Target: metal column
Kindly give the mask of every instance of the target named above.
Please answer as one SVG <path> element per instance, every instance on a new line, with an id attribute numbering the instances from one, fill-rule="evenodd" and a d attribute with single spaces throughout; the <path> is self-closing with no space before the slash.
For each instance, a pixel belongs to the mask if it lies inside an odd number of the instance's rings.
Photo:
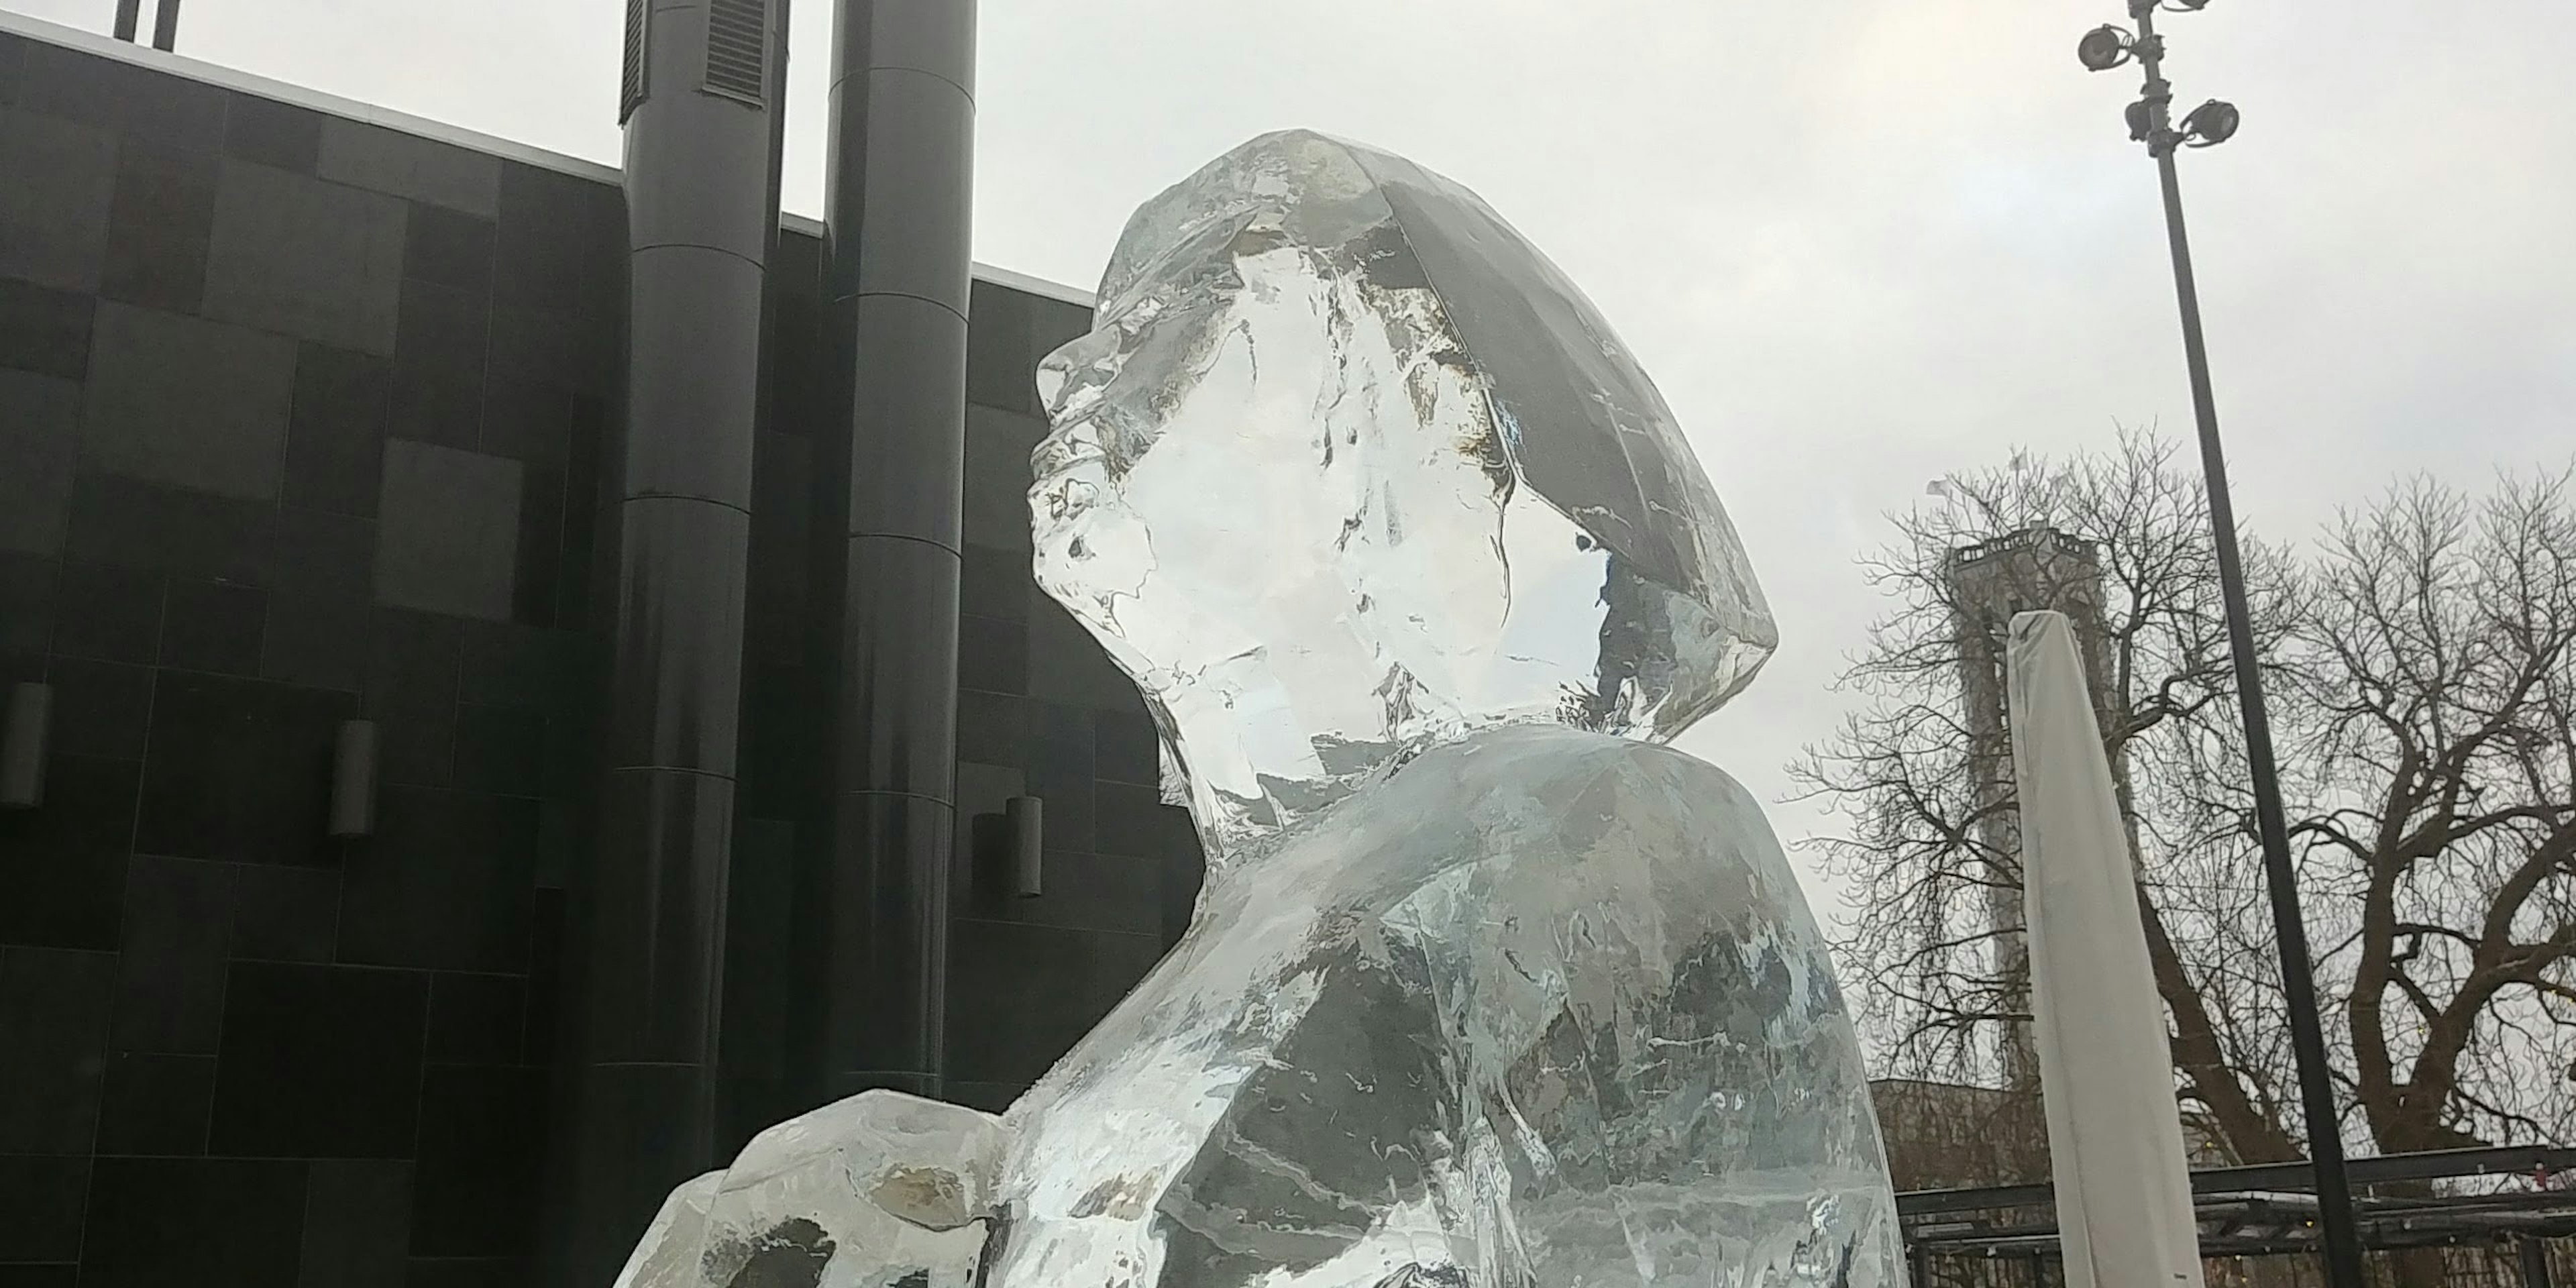
<path id="1" fill-rule="evenodd" d="M 878 1086 L 935 1094 L 941 1081 L 950 851 L 956 823 L 953 795 L 973 125 L 974 0 L 839 0 L 836 11 L 823 296 L 829 434 L 845 442 L 846 541 L 839 550 L 839 621 L 830 659 L 837 674 L 827 832 L 815 848 L 806 964 L 819 974 L 803 1047 L 812 1092 L 827 1099 Z"/>
<path id="2" fill-rule="evenodd" d="M 592 869 L 580 889 L 572 1117 L 559 1159 L 568 1174 L 569 1283 L 606 1284 L 670 1187 L 725 1160 L 716 1157 L 717 1060 L 728 875 L 732 859 L 755 433 L 760 412 L 767 265 L 776 240 L 787 0 L 629 0 L 623 114 L 629 274 L 624 436 L 604 467 L 602 593 L 610 661 Z"/>

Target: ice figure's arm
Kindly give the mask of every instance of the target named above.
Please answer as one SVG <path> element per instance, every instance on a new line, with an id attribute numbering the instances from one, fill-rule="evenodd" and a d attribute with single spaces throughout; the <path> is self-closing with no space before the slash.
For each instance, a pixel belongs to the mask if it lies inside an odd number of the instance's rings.
<path id="1" fill-rule="evenodd" d="M 1550 843 L 1527 842 L 1488 861 L 1481 927 L 1452 959 L 1451 995 L 1470 1000 L 1445 1027 L 1465 1077 L 1464 1174 L 1493 1231 L 1486 1250 L 1543 1282 L 1603 1281 L 1898 1285 L 1893 1215 L 1858 1048 L 1832 982 L 1827 952 L 1788 864 L 1751 794 L 1714 767 L 1668 749 L 1637 746 L 1609 772 L 1565 796 Z"/>
<path id="2" fill-rule="evenodd" d="M 840 1288 L 964 1288 L 971 1283 L 1007 1133 L 1000 1119 L 963 1107 L 886 1091 L 869 1091 L 776 1125 L 753 1139 L 728 1169 L 699 1177 L 673 1191 L 631 1257 L 615 1288 L 732 1288 L 744 1283 L 817 1282 Z"/>

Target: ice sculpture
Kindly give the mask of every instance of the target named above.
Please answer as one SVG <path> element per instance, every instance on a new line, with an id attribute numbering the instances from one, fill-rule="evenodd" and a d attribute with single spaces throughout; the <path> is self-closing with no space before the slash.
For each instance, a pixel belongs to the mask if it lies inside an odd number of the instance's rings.
<path id="1" fill-rule="evenodd" d="M 1756 802 L 1724 773 L 1661 744 L 1745 685 L 1777 640 L 1738 537 L 1655 388 L 1566 277 L 1468 191 L 1395 157 L 1310 133 L 1288 131 L 1240 146 L 1137 212 L 1105 273 L 1095 330 L 1047 358 L 1039 377 L 1055 430 L 1034 455 L 1038 581 L 1092 630 L 1142 689 L 1163 734 L 1168 791 L 1189 801 L 1211 861 L 1196 918 L 1176 949 L 1075 1049 L 1001 1117 L 874 1092 L 788 1124 L 811 1143 L 676 1194 L 626 1276 L 639 1288 L 726 1285 L 746 1246 L 801 1231 L 846 1231 L 800 1283 L 1065 1288 L 1501 1288 L 1667 1284 L 1900 1286 L 1895 1215 L 1858 1049 L 1815 926 Z M 964 1207 L 907 1213 L 894 1177 L 930 1177 Z"/>

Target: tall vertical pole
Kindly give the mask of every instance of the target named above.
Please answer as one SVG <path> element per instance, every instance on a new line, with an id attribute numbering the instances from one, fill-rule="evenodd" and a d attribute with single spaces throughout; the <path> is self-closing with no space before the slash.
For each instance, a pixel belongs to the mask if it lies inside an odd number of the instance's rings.
<path id="1" fill-rule="evenodd" d="M 788 0 L 628 0 L 623 91 L 626 311 L 622 430 L 605 460 L 600 522 L 603 628 L 609 663 L 591 864 L 574 892 L 578 926 L 571 1107 L 562 1131 L 567 1269 L 547 1277 L 572 1285 L 606 1284 L 670 1188 L 718 1164 L 722 977 L 739 765 L 747 581 L 769 259 L 776 238 Z"/>
<path id="2" fill-rule="evenodd" d="M 2362 1264 L 2330 1074 L 2286 824 L 2216 412 L 2174 155 L 2180 141 L 2170 125 L 2171 87 L 2161 74 L 2163 52 L 2152 25 L 2157 0 L 2131 0 L 2132 15 L 2139 24 L 2137 47 L 2144 74 L 2150 150 L 2157 161 L 2194 409 L 2252 785 L 2319 1207 L 2319 1222 L 2328 1282 L 2334 1288 L 2363 1288 Z"/>
<path id="3" fill-rule="evenodd" d="M 833 1098 L 880 1086 L 936 1095 L 942 1077 L 950 856 L 955 831 L 954 766 L 976 20 L 975 0 L 837 0 L 823 286 L 824 352 L 834 435 L 848 453 L 839 484 L 847 518 L 835 596 L 839 605 L 827 836 L 808 853 L 822 867 L 809 878 L 805 961 L 814 995 L 799 1048 L 810 1093 Z"/>

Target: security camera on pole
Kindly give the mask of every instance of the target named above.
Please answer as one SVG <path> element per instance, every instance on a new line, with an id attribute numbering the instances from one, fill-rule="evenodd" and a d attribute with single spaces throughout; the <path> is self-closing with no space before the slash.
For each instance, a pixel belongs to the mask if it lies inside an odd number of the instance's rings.
<path id="1" fill-rule="evenodd" d="M 2165 49 L 2153 26 L 2158 8 L 2197 12 L 2210 0 L 2127 0 L 2135 32 L 2110 24 L 2085 34 L 2076 51 L 2086 69 L 2104 72 L 2136 60 L 2144 75 L 2143 95 L 2125 111 L 2132 139 L 2144 143 L 2158 165 L 2197 426 L 2257 813 L 2317 1194 L 2325 1268 L 2330 1288 L 2362 1288 L 2364 1282 L 2334 1100 L 2259 673 L 2180 197 L 2175 156 L 2180 148 L 2214 146 L 2234 136 L 2242 119 L 2235 105 L 2213 99 L 2187 113 L 2178 126 L 2171 119 L 2172 88 L 2161 72 Z"/>

